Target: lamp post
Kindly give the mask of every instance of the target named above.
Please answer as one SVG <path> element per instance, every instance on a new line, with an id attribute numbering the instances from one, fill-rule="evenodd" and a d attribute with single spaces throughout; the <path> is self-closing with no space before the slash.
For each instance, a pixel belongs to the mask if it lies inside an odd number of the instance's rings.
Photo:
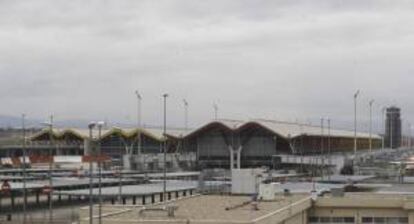
<path id="1" fill-rule="evenodd" d="M 383 131 L 382 142 L 382 150 L 386 149 L 385 148 L 385 142 L 386 128 L 385 115 L 386 107 L 383 107 L 382 110 L 382 122 L 383 128 L 382 126 Z"/>
<path id="2" fill-rule="evenodd" d="M 331 151 L 331 132 L 330 134 L 331 128 L 331 122 L 330 118 L 327 119 L 328 127 L 328 152 L 329 164 L 329 168 L 332 164 Z M 328 180 L 330 180 L 331 173 L 329 169 L 328 172 Z"/>
<path id="3" fill-rule="evenodd" d="M 412 133 L 413 125 L 410 124 L 409 127 L 409 148 L 411 151 L 412 147 Z"/>
<path id="4" fill-rule="evenodd" d="M 90 158 L 89 159 L 89 223 L 92 224 L 93 224 L 93 179 L 92 172 L 93 174 L 92 159 L 93 155 L 92 151 L 93 133 L 92 134 L 93 129 L 96 125 L 95 121 L 88 124 L 89 134 L 89 150 L 88 154 Z"/>
<path id="5" fill-rule="evenodd" d="M 321 121 L 321 137 L 320 141 L 321 147 L 320 152 L 321 158 L 321 162 L 322 170 L 321 168 L 322 174 L 322 180 L 324 177 L 324 119 L 322 116 Z"/>
<path id="6" fill-rule="evenodd" d="M 99 156 L 98 163 L 98 184 L 99 190 L 98 194 L 99 202 L 98 215 L 99 213 L 99 220 L 98 218 L 99 224 L 103 223 L 102 222 L 102 206 L 103 202 L 102 193 L 102 160 L 101 162 L 102 156 L 102 147 L 101 142 L 102 132 L 102 128 L 105 124 L 105 122 L 103 121 L 99 121 L 98 123 L 97 121 L 98 131 Z"/>
<path id="7" fill-rule="evenodd" d="M 389 126 L 390 130 L 390 148 L 393 149 L 393 128 L 394 130 L 393 123 L 393 111 L 389 111 L 388 110 L 387 115 L 389 115 L 390 127 Z"/>
<path id="8" fill-rule="evenodd" d="M 215 102 L 213 105 L 214 113 L 214 117 L 216 121 L 218 118 L 218 106 Z"/>
<path id="9" fill-rule="evenodd" d="M 354 159 L 356 158 L 357 148 L 357 99 L 360 93 L 360 90 L 356 90 L 358 91 L 354 94 Z"/>
<path id="10" fill-rule="evenodd" d="M 187 100 L 185 99 L 183 99 L 184 109 L 184 123 L 185 131 L 189 130 L 188 129 L 188 107 L 189 105 Z"/>
<path id="11" fill-rule="evenodd" d="M 369 125 L 369 151 L 372 152 L 372 106 L 375 101 L 373 100 L 372 99 L 369 103 L 370 114 Z"/>
<path id="12" fill-rule="evenodd" d="M 49 186 L 50 190 L 49 195 L 50 200 L 49 201 L 49 223 L 53 223 L 53 197 L 53 181 L 52 176 L 53 156 L 53 151 L 52 147 L 56 144 L 54 144 L 53 124 L 53 120 L 54 118 L 52 114 L 50 117 L 50 121 L 48 122 L 40 123 L 45 126 L 49 129 L 49 136 L 50 146 L 48 151 L 49 156 L 48 161 L 49 159 L 49 167 L 48 172 L 49 182 Z"/>
<path id="13" fill-rule="evenodd" d="M 27 177 L 26 168 L 26 158 L 27 154 L 26 141 L 26 134 L 25 119 L 26 115 L 24 114 L 22 114 L 22 128 L 23 140 L 22 144 L 23 158 L 23 199 L 23 224 L 26 224 L 27 220 L 27 188 L 26 181 Z"/>
<path id="14" fill-rule="evenodd" d="M 163 178 L 164 176 L 163 185 L 163 202 L 166 203 L 166 168 L 167 170 L 166 165 L 167 148 L 167 144 L 166 125 L 166 121 L 167 117 L 166 112 L 167 101 L 168 93 L 167 95 L 166 93 L 162 95 L 164 102 L 164 113 L 163 132 L 164 140 L 163 155 L 164 153 L 163 161 L 164 165 L 163 170 Z"/>
<path id="15" fill-rule="evenodd" d="M 142 96 L 137 89 L 135 92 L 137 99 L 137 128 L 141 128 L 142 124 L 141 117 L 141 106 Z M 141 147 L 141 132 L 139 129 L 138 134 L 138 154 L 140 155 L 142 150 Z"/>

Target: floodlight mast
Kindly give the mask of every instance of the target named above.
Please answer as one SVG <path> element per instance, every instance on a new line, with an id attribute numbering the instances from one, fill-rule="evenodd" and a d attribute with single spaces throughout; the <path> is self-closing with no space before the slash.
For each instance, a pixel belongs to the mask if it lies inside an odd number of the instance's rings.
<path id="1" fill-rule="evenodd" d="M 183 99 L 184 107 L 184 123 L 185 131 L 189 130 L 188 129 L 188 109 L 189 105 L 187 100 L 185 99 Z"/>
<path id="2" fill-rule="evenodd" d="M 137 98 L 137 127 L 138 131 L 137 132 L 138 150 L 138 155 L 141 155 L 142 148 L 141 130 L 140 130 L 142 127 L 142 111 L 141 113 L 142 107 L 142 96 L 138 90 L 137 91 L 136 89 L 135 94 Z"/>
<path id="3" fill-rule="evenodd" d="M 167 151 L 167 135 L 166 131 L 167 113 L 166 115 L 167 109 L 167 97 L 170 96 L 166 93 L 162 95 L 164 102 L 164 113 L 163 132 L 164 139 L 163 156 L 164 154 L 163 161 L 164 165 L 163 170 L 163 178 L 164 176 L 163 185 L 163 202 L 166 203 L 166 193 L 167 189 L 166 182 L 166 171 L 167 167 L 166 163 Z"/>
<path id="4" fill-rule="evenodd" d="M 26 126 L 25 122 L 26 116 L 25 114 L 22 114 L 22 135 L 23 133 L 22 140 L 23 161 L 23 205 L 23 224 L 26 224 L 27 222 L 27 187 L 26 183 L 27 179 L 26 160 L 27 153 L 26 140 Z"/>
<path id="5" fill-rule="evenodd" d="M 102 205 L 103 203 L 102 192 L 102 150 L 101 138 L 102 136 L 102 129 L 105 125 L 105 122 L 103 121 L 99 121 L 98 123 L 97 121 L 98 133 L 99 154 L 98 163 L 98 184 L 99 190 L 98 194 L 99 206 L 98 210 L 99 218 L 98 217 L 99 224 L 102 224 Z"/>
<path id="6" fill-rule="evenodd" d="M 354 95 L 354 159 L 356 158 L 357 148 L 357 99 L 360 94 L 360 90 L 357 90 L 355 94 Z"/>
<path id="7" fill-rule="evenodd" d="M 92 224 L 93 224 L 93 166 L 92 162 L 93 154 L 92 150 L 93 138 L 93 129 L 95 128 L 96 124 L 96 122 L 91 122 L 88 124 L 89 134 L 89 150 L 88 154 L 89 158 L 89 223 Z"/>
<path id="8" fill-rule="evenodd" d="M 49 150 L 49 168 L 48 172 L 49 180 L 49 186 L 50 190 L 49 195 L 50 200 L 49 201 L 49 223 L 53 223 L 53 181 L 52 176 L 53 156 L 53 151 L 52 147 L 56 144 L 54 144 L 53 124 L 54 116 L 52 115 L 50 115 L 50 121 L 41 123 L 41 125 L 45 126 L 48 128 L 50 145 Z"/>
<path id="9" fill-rule="evenodd" d="M 369 151 L 372 152 L 372 107 L 375 101 L 376 100 L 371 100 L 369 103 L 369 111 L 370 115 L 369 126 Z"/>

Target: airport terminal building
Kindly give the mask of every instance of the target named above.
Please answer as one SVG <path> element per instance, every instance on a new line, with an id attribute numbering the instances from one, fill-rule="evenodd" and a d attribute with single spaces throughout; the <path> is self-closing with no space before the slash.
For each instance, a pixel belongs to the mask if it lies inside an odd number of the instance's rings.
<path id="1" fill-rule="evenodd" d="M 268 120 L 241 121 L 237 120 L 214 120 L 196 129 L 188 131 L 182 130 L 168 129 L 165 137 L 161 129 L 147 128 L 105 128 L 100 131 L 96 130 L 92 132 L 93 139 L 100 143 L 103 155 L 109 156 L 115 161 L 121 161 L 125 155 L 129 155 L 133 160 L 142 160 L 146 158 L 156 163 L 160 162 L 159 154 L 163 152 L 164 142 L 169 155 L 183 156 L 188 155 L 186 159 L 195 160 L 194 164 L 188 165 L 202 168 L 207 167 L 236 168 L 266 166 L 271 166 L 273 155 L 312 155 L 353 152 L 354 142 L 354 132 L 345 130 L 329 129 L 306 124 Z M 88 129 L 55 129 L 51 132 L 48 128 L 31 136 L 30 155 L 48 154 L 47 146 L 53 147 L 53 155 L 85 155 L 89 153 L 86 146 L 91 134 Z M 382 147 L 382 137 L 375 134 L 357 133 L 357 150 L 368 150 L 370 146 L 374 150 Z M 17 154 L 8 156 L 19 156 L 18 151 Z M 169 163 L 175 163 L 171 159 Z"/>

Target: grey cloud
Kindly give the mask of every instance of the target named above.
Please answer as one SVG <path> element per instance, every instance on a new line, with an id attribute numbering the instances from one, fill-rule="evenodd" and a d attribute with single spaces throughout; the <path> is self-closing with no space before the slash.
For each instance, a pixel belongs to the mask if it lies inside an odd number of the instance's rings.
<path id="1" fill-rule="evenodd" d="M 358 88 L 362 89 L 359 114 L 363 124 L 367 119 L 367 101 L 374 97 L 378 103 L 376 118 L 380 105 L 396 103 L 402 106 L 407 120 L 411 119 L 414 108 L 411 104 L 412 63 L 414 43 L 414 4 L 410 1 L 343 1 L 339 0 L 301 1 L 177 1 L 0 1 L 0 102 L 3 109 L 0 114 L 20 114 L 22 110 L 39 117 L 53 112 L 66 119 L 94 119 L 106 117 L 115 121 L 133 121 L 135 112 L 134 90 L 139 88 L 144 96 L 144 117 L 146 123 L 159 124 L 161 117 L 161 92 L 168 92 L 172 95 L 169 102 L 170 124 L 182 125 L 182 97 L 190 101 L 191 121 L 193 126 L 212 118 L 212 102 L 219 102 L 221 117 L 241 118 L 262 117 L 292 120 L 304 120 L 327 116 L 336 119 L 346 126 L 352 118 L 352 94 Z"/>

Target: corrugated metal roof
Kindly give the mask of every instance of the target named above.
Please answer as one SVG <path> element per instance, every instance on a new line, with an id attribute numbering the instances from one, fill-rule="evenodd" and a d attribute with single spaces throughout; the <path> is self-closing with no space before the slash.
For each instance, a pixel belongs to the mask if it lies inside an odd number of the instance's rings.
<path id="1" fill-rule="evenodd" d="M 255 126 L 259 126 L 272 132 L 284 138 L 293 138 L 298 137 L 303 135 L 310 136 L 321 136 L 322 134 L 321 127 L 304 124 L 289 122 L 271 120 L 258 119 L 248 121 L 232 120 L 216 120 L 204 125 L 188 134 L 190 135 L 194 134 L 204 129 L 205 127 L 216 124 L 224 126 L 233 131 L 237 131 L 252 125 Z M 354 131 L 336 129 L 330 128 L 330 137 L 354 138 Z M 357 138 L 369 138 L 369 133 L 357 132 Z M 381 139 L 381 136 L 376 134 L 372 134 L 372 139 Z M 324 129 L 324 135 L 328 135 L 327 126 Z"/>
<path id="2" fill-rule="evenodd" d="M 163 131 L 162 129 L 152 128 L 127 128 L 113 127 L 111 128 L 101 129 L 101 138 L 104 138 L 110 135 L 115 134 L 119 134 L 127 138 L 135 136 L 139 132 L 142 134 L 159 141 L 164 141 Z M 89 138 L 90 132 L 89 134 L 89 129 L 69 128 L 60 129 L 62 128 L 53 128 L 53 136 L 56 138 L 60 138 L 67 134 L 72 134 L 80 138 L 85 139 Z M 181 138 L 185 136 L 188 131 L 183 130 L 179 129 L 167 129 L 166 134 L 171 137 L 176 138 Z M 49 134 L 49 129 L 45 129 L 35 134 L 30 139 L 35 139 L 45 134 Z M 97 138 L 98 134 L 98 130 L 94 129 L 92 133 L 93 137 Z"/>
<path id="3" fill-rule="evenodd" d="M 232 131 L 238 131 L 249 126 L 259 126 L 268 130 L 284 138 L 294 138 L 302 135 L 311 136 L 322 136 L 321 127 L 304 124 L 289 122 L 271 120 L 257 119 L 248 121 L 220 119 L 222 120 L 215 120 L 193 130 L 175 129 L 167 128 L 167 136 L 175 138 L 181 138 L 192 135 L 201 131 L 207 127 L 216 125 L 220 125 Z M 136 136 L 137 132 L 141 132 L 142 134 L 162 142 L 164 140 L 163 129 L 157 128 L 127 128 L 114 127 L 107 129 L 102 129 L 101 138 L 117 133 L 127 138 Z M 54 128 L 53 133 L 56 138 L 62 137 L 66 134 L 72 134 L 84 139 L 89 138 L 89 130 L 87 129 L 68 128 L 64 129 Z M 331 128 L 330 133 L 331 137 L 354 138 L 354 131 L 335 129 Z M 33 139 L 49 132 L 47 128 L 37 133 L 31 138 Z M 357 138 L 369 138 L 369 133 L 357 132 Z M 377 139 L 381 139 L 381 136 L 372 133 L 372 138 Z M 98 130 L 94 129 L 93 134 L 94 138 L 98 136 Z M 324 130 L 324 135 L 328 135 L 327 126 Z"/>
<path id="4" fill-rule="evenodd" d="M 313 136 L 322 136 L 321 126 L 314 126 L 306 124 L 295 123 L 269 120 L 264 120 L 260 119 L 258 120 L 253 120 L 245 123 L 244 125 L 255 123 L 268 129 L 286 138 L 294 138 L 302 135 Z M 330 136 L 334 137 L 338 137 L 353 138 L 354 136 L 354 131 L 334 129 L 330 128 Z M 369 133 L 357 132 L 357 138 L 369 138 Z M 372 138 L 376 138 L 381 139 L 381 136 L 376 134 L 372 134 Z M 324 131 L 324 135 L 328 135 L 328 130 L 325 125 Z"/>

